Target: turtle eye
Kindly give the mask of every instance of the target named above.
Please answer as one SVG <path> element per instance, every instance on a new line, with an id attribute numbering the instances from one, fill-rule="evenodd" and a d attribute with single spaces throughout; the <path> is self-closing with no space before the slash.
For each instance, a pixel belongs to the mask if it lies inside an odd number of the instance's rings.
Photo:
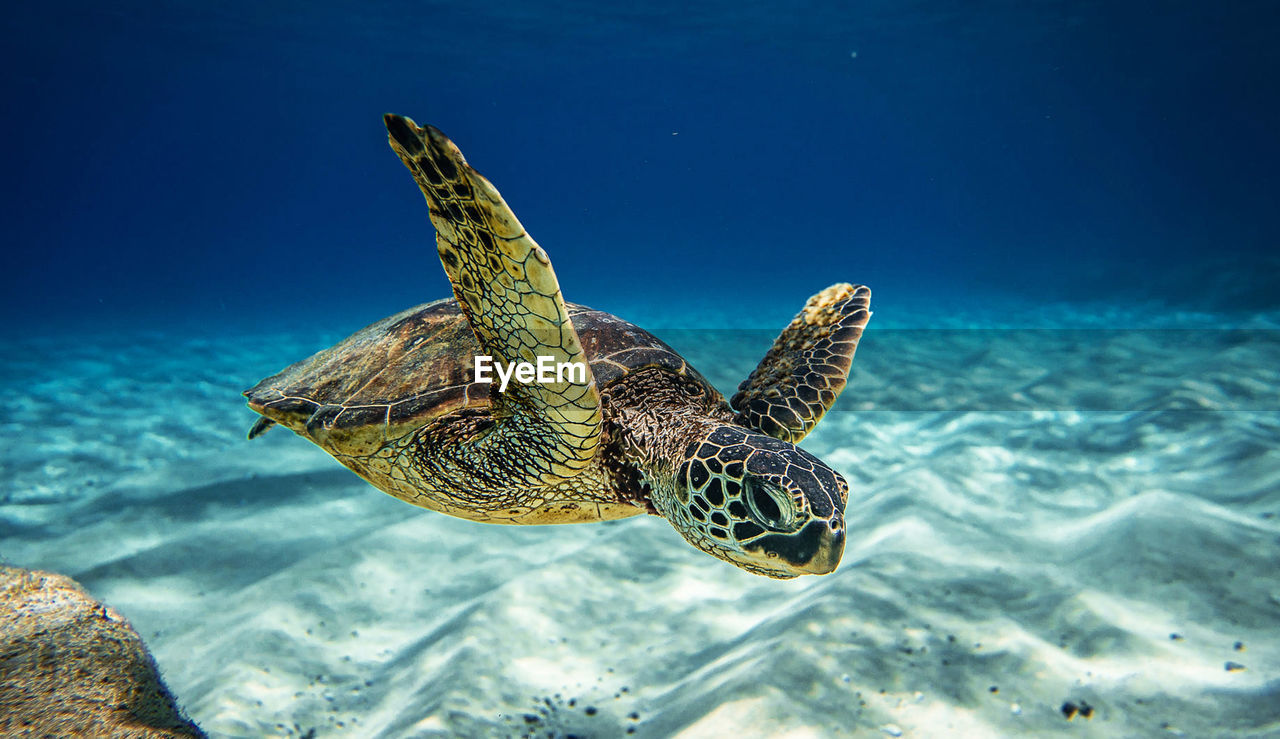
<path id="1" fill-rule="evenodd" d="M 765 528 L 775 531 L 789 531 L 795 527 L 797 513 L 793 499 L 788 495 L 775 483 L 749 475 L 745 481 L 745 497 L 752 519 Z"/>

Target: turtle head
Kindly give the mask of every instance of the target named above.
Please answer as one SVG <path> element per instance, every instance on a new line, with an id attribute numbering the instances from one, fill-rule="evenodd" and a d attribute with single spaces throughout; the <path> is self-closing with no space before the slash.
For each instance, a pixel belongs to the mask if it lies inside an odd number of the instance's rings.
<path id="1" fill-rule="evenodd" d="M 687 540 L 704 551 L 753 572 L 777 578 L 790 578 L 805 574 L 826 574 L 834 571 L 842 556 L 845 538 L 843 515 L 849 489 L 843 477 L 817 458 L 790 443 L 737 425 L 716 425 L 689 444 L 675 473 L 675 492 L 658 507 Z"/>

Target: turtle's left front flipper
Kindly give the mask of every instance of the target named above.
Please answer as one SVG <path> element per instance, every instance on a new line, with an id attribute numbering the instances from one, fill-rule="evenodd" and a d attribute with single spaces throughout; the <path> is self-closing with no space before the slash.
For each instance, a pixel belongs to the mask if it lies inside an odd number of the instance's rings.
<path id="1" fill-rule="evenodd" d="M 769 351 L 731 399 L 731 405 L 739 414 L 740 422 L 776 438 L 797 443 L 811 431 L 844 389 L 858 342 L 870 317 L 869 303 L 871 294 L 869 288 L 841 283 L 832 286 L 813 296 L 777 338 Z"/>
<path id="2" fill-rule="evenodd" d="M 512 372 L 517 363 L 579 368 L 545 383 L 512 382 L 503 392 L 493 393 L 494 430 L 454 449 L 455 476 L 466 475 L 472 487 L 504 490 L 554 484 L 576 476 L 592 462 L 599 443 L 602 410 L 594 378 L 565 304 L 551 262 L 543 249 L 530 237 L 495 187 L 468 164 L 456 146 L 433 126 L 420 127 L 409 118 L 389 114 L 384 117 L 392 147 L 413 176 L 427 200 L 437 235 L 437 249 L 457 300 L 484 352 Z"/>

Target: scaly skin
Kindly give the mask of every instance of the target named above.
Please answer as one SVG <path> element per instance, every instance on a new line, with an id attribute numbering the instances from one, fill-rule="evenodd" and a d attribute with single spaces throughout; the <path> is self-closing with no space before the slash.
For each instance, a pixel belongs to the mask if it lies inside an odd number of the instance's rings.
<path id="1" fill-rule="evenodd" d="M 814 428 L 844 389 L 858 342 L 871 315 L 869 308 L 870 289 L 842 283 L 832 286 L 813 296 L 778 337 L 770 350 L 733 396 L 731 406 L 743 415 L 743 423 L 781 440 L 797 443 Z"/>
<path id="2" fill-rule="evenodd" d="M 411 172 L 429 204 L 439 255 L 458 301 L 484 351 L 504 364 L 550 357 L 554 363 L 587 363 L 569 315 L 549 258 L 524 229 L 495 188 L 466 163 L 458 148 L 434 127 L 420 128 L 408 118 L 386 115 L 390 145 Z M 454 447 L 476 484 L 487 488 L 553 484 L 573 477 L 591 464 L 599 442 L 600 402 L 593 375 L 587 370 L 585 382 L 516 383 L 495 399 L 493 413 L 504 422 L 467 444 Z"/>

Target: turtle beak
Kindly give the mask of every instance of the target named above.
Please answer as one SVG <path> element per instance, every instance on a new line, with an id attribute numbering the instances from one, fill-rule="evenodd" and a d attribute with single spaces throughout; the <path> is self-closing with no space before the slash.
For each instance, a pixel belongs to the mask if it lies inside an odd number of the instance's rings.
<path id="1" fill-rule="evenodd" d="M 833 532 L 824 519 L 814 519 L 797 532 L 790 534 L 775 533 L 760 538 L 744 547 L 748 551 L 779 559 L 798 574 L 828 574 L 835 570 L 839 563 L 843 553 L 845 537 L 843 531 Z"/>

